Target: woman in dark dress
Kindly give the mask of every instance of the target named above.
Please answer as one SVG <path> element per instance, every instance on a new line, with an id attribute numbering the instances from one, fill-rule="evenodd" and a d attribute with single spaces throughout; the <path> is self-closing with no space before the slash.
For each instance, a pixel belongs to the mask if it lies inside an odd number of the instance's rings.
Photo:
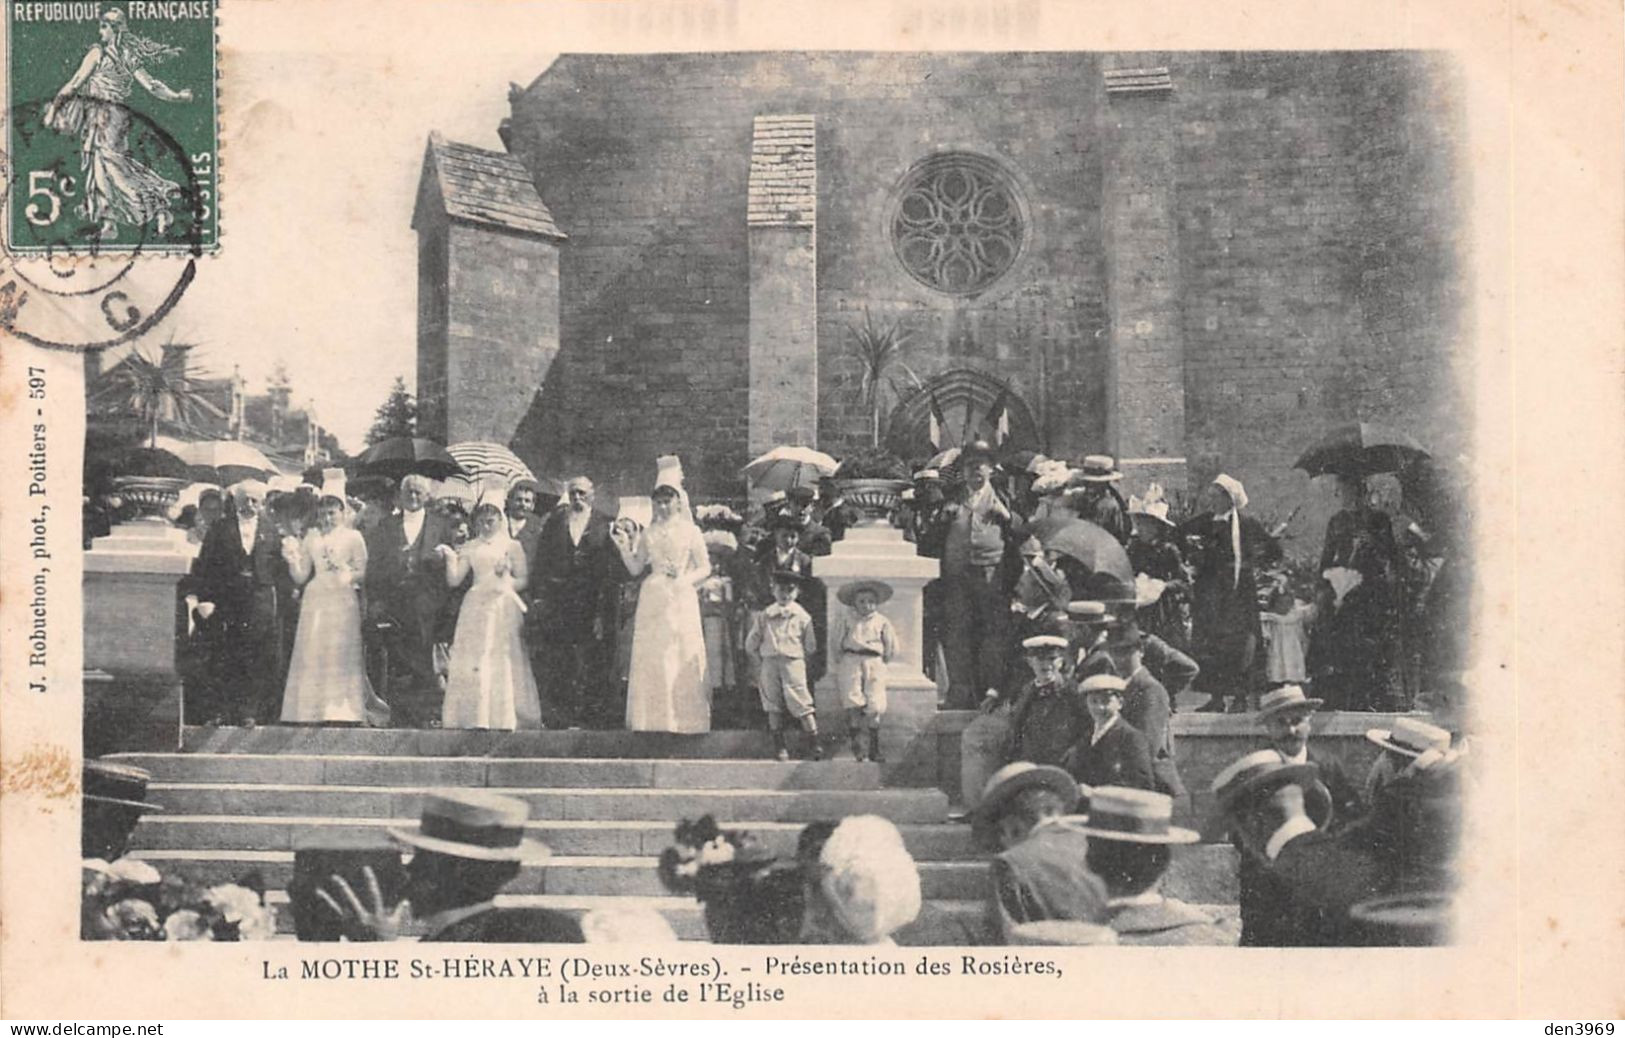
<path id="1" fill-rule="evenodd" d="M 1232 710 L 1245 710 L 1260 684 L 1259 667 L 1262 634 L 1257 597 L 1257 570 L 1281 558 L 1281 548 L 1258 521 L 1242 514 L 1248 500 L 1241 482 L 1221 473 L 1206 490 L 1202 501 L 1205 510 L 1179 526 L 1178 533 L 1190 547 L 1188 556 L 1195 573 L 1192 591 L 1192 649 L 1200 668 L 1196 687 L 1214 697 L 1202 710 L 1223 711 L 1226 697 L 1233 697 Z"/>

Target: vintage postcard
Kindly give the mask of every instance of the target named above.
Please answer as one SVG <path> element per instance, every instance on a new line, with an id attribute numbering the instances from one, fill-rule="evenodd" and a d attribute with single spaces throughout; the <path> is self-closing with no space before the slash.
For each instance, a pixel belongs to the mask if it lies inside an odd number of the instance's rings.
<path id="1" fill-rule="evenodd" d="M 1621 499 L 1622 158 L 1618 12 L 1600 4 L 1075 4 L 1049 0 L 805 4 L 724 0 L 7 0 L 0 200 L 0 679 L 0 1014 L 9 1019 L 1106 1017 L 1608 1018 L 1621 1015 L 1621 704 L 1621 550 L 1604 525 Z"/>

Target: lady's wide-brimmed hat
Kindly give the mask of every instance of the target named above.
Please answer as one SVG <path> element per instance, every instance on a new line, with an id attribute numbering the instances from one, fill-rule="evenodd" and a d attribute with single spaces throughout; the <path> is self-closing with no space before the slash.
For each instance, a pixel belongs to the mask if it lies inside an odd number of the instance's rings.
<path id="1" fill-rule="evenodd" d="M 1076 478 L 1083 483 L 1103 483 L 1119 481 L 1123 478 L 1123 473 L 1117 469 L 1114 458 L 1110 455 L 1098 454 L 1084 456 Z"/>
<path id="2" fill-rule="evenodd" d="M 1260 699 L 1257 714 L 1260 721 L 1281 713 L 1301 711 L 1308 713 L 1317 709 L 1324 703 L 1324 699 L 1308 697 L 1300 685 L 1286 685 L 1264 693 Z"/>
<path id="3" fill-rule="evenodd" d="M 876 597 L 878 603 L 883 603 L 889 600 L 893 594 L 893 588 L 883 581 L 875 579 L 864 579 L 851 582 L 841 587 L 837 592 L 838 599 L 844 604 L 854 607 L 856 596 L 861 592 L 865 591 L 872 592 Z"/>
<path id="4" fill-rule="evenodd" d="M 1366 731 L 1366 738 L 1384 749 L 1412 758 L 1418 757 L 1430 750 L 1445 752 L 1450 749 L 1451 737 L 1449 730 L 1418 720 L 1402 717 L 1395 720 L 1390 729 L 1374 729 Z"/>
<path id="5" fill-rule="evenodd" d="M 1099 786 L 1088 794 L 1088 815 L 1063 818 L 1063 823 L 1093 838 L 1143 844 L 1186 844 L 1198 842 L 1200 835 L 1195 831 L 1172 825 L 1172 798 L 1166 794 L 1145 790 L 1111 786 Z"/>
<path id="6" fill-rule="evenodd" d="M 544 860 L 551 854 L 546 845 L 525 836 L 525 825 L 529 818 L 529 806 L 524 800 L 480 790 L 453 790 L 425 794 L 419 827 L 415 829 L 390 828 L 390 835 L 402 842 L 425 851 L 474 860 L 534 862 Z"/>
<path id="7" fill-rule="evenodd" d="M 1312 764 L 1290 764 L 1277 750 L 1265 749 L 1247 754 L 1231 763 L 1216 776 L 1211 787 L 1220 813 L 1228 814 L 1242 802 L 1289 784 L 1297 784 L 1304 789 L 1307 814 L 1319 824 L 1324 824 L 1330 817 L 1332 805 L 1329 793 L 1320 781 L 1318 768 Z"/>
<path id="8" fill-rule="evenodd" d="M 1056 793 L 1063 801 L 1063 813 L 1073 810 L 1082 794 L 1076 781 L 1064 769 L 1051 765 L 1042 765 L 1027 761 L 1016 761 L 1001 767 L 989 778 L 971 819 L 974 841 L 985 846 L 991 845 L 998 820 L 1012 799 L 1029 789 L 1044 788 Z"/>
<path id="9" fill-rule="evenodd" d="M 147 790 L 151 777 L 150 773 L 141 768 L 97 760 L 86 760 L 82 768 L 81 791 L 83 800 L 127 807 L 146 812 L 164 811 L 163 806 L 147 802 Z"/>

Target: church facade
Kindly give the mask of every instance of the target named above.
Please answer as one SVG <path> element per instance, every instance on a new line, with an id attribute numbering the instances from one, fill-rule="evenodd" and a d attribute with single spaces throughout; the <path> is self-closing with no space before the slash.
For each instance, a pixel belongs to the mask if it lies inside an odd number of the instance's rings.
<path id="1" fill-rule="evenodd" d="M 909 459 L 974 433 L 1061 457 L 1104 451 L 1121 457 L 1133 490 L 1152 480 L 1182 490 L 1223 470 L 1246 481 L 1256 500 L 1302 496 L 1294 456 L 1330 426 L 1355 419 L 1395 423 L 1443 457 L 1465 451 L 1468 340 L 1462 123 L 1455 70 L 1445 56 L 1414 52 L 1084 53 L 781 53 L 562 56 L 528 88 L 514 87 L 500 153 L 430 137 L 414 222 L 420 240 L 418 392 L 426 435 L 508 442 L 540 472 L 588 474 L 619 493 L 643 493 L 658 453 L 681 454 L 697 499 L 743 496 L 738 470 L 755 453 L 782 442 L 815 445 L 838 456 L 879 439 Z M 863 393 L 863 330 L 904 339 L 876 402 Z"/>

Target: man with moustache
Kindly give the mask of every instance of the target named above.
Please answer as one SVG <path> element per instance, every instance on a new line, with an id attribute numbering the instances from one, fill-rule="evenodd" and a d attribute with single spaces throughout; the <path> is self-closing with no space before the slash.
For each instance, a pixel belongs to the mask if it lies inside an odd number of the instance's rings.
<path id="1" fill-rule="evenodd" d="M 533 644 L 532 652 L 551 727 L 613 727 L 624 714 L 609 698 L 603 678 L 609 660 L 605 639 L 624 569 L 609 537 L 610 519 L 594 509 L 595 487 L 589 478 L 580 474 L 567 481 L 565 502 L 552 511 L 542 526 L 536 543 L 532 587 L 539 645 Z"/>
<path id="2" fill-rule="evenodd" d="M 381 690 L 392 707 L 391 724 L 404 727 L 439 727 L 444 692 L 433 667 L 432 652 L 441 606 L 448 593 L 443 556 L 435 549 L 452 541 L 448 520 L 427 510 L 432 484 L 423 475 L 409 474 L 402 479 L 398 495 L 399 511 L 380 521 L 366 536 L 368 560 L 365 584 L 368 617 L 382 637 L 388 654 L 391 689 Z"/>
<path id="3" fill-rule="evenodd" d="M 236 514 L 215 523 L 206 535 L 195 564 L 196 611 L 202 640 L 214 647 L 209 664 L 209 694 L 218 700 L 200 712 L 210 720 L 252 727 L 262 718 L 279 716 L 285 671 L 282 653 L 283 627 L 292 602 L 293 584 L 274 524 L 263 514 L 267 491 L 266 484 L 252 479 L 231 487 Z"/>

